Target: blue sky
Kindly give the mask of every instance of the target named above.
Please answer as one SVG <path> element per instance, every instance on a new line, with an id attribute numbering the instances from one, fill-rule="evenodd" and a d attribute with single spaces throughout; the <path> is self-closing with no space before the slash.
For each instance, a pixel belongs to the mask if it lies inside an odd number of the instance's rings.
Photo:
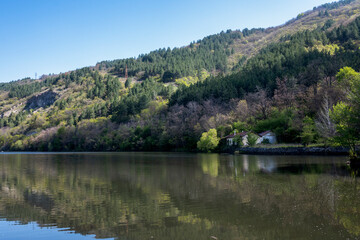
<path id="1" fill-rule="evenodd" d="M 0 82 L 6 82 L 27 77 L 34 77 L 35 72 L 39 75 L 51 73 L 57 73 L 93 65 L 100 61 L 131 57 L 163 47 L 180 47 L 209 35 L 217 33 L 223 30 L 274 26 L 282 24 L 300 13 L 327 2 L 330 0 L 245 0 L 189 0 L 175 1 L 153 0 L 30 0 L 0 0 Z"/>

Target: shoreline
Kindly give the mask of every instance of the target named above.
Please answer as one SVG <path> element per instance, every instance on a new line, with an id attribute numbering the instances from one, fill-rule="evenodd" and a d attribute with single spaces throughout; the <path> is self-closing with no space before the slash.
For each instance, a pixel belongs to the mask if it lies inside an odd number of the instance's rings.
<path id="1" fill-rule="evenodd" d="M 340 156 L 348 156 L 350 148 L 348 147 L 299 147 L 288 147 L 281 146 L 277 147 L 246 147 L 238 148 L 226 151 L 217 151 L 211 153 L 226 154 L 235 154 L 258 155 L 305 155 Z M 26 150 L 18 151 L 10 150 L 8 151 L 1 151 L 0 155 L 3 154 L 88 154 L 95 153 L 93 154 L 102 153 L 142 153 L 146 152 L 151 153 L 184 153 L 193 154 L 202 153 L 204 152 L 192 151 L 161 151 L 157 150 L 153 151 L 93 151 L 32 151 Z"/>
<path id="2" fill-rule="evenodd" d="M 347 147 L 283 147 L 267 148 L 245 147 L 241 147 L 243 148 L 239 148 L 235 149 L 234 153 L 237 154 L 263 155 L 323 155 L 328 156 L 326 155 L 341 156 L 345 156 L 349 154 L 349 148 Z"/>

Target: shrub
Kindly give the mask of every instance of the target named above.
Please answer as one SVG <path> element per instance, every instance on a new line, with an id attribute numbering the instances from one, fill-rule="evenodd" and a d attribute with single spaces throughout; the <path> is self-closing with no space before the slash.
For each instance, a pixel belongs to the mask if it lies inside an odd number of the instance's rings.
<path id="1" fill-rule="evenodd" d="M 217 133 L 216 129 L 210 129 L 208 132 L 204 132 L 201 137 L 200 139 L 201 140 L 197 142 L 197 148 L 202 151 L 210 152 L 212 150 L 216 148 L 219 143 L 220 139 L 217 137 Z"/>
<path id="2" fill-rule="evenodd" d="M 258 136 L 252 133 L 250 134 L 249 134 L 247 139 L 249 147 L 250 146 L 255 146 L 256 144 L 256 142 L 258 138 Z"/>

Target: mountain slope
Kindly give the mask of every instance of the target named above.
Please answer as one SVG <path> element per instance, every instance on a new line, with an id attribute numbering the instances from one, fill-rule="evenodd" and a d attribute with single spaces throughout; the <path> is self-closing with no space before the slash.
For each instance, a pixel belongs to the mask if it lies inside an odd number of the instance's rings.
<path id="1" fill-rule="evenodd" d="M 323 27 L 324 24 L 330 20 L 332 24 L 331 29 L 342 25 L 346 25 L 351 22 L 360 15 L 359 9 L 360 5 L 360 1 L 341 1 L 329 4 L 325 4 L 314 8 L 313 10 L 300 14 L 295 18 L 280 26 L 266 29 L 265 31 L 254 34 L 246 38 L 244 41 L 238 40 L 232 46 L 235 50 L 236 54 L 230 58 L 230 62 L 234 62 L 234 59 L 239 58 L 239 56 L 244 56 L 248 57 L 256 55 L 257 52 L 268 44 L 279 41 L 284 36 L 293 34 L 300 31 L 308 30 L 312 30 Z"/>
<path id="2" fill-rule="evenodd" d="M 304 120 L 307 116 L 315 121 L 320 110 L 319 103 L 327 96 L 329 101 L 334 104 L 341 99 L 341 90 L 336 86 L 334 76 L 343 66 L 350 66 L 360 71 L 359 32 L 360 24 L 359 11 L 360 1 L 345 1 L 321 6 L 303 14 L 283 25 L 275 28 L 224 32 L 207 37 L 186 47 L 172 49 L 161 49 L 135 58 L 101 62 L 94 67 L 85 68 L 56 75 L 45 76 L 37 80 L 27 79 L 0 85 L 0 128 L 2 133 L 0 140 L 3 149 L 25 150 L 145 150 L 194 149 L 202 133 L 216 127 L 220 138 L 234 129 L 263 131 L 270 129 L 277 132 L 281 142 L 299 142 Z"/>

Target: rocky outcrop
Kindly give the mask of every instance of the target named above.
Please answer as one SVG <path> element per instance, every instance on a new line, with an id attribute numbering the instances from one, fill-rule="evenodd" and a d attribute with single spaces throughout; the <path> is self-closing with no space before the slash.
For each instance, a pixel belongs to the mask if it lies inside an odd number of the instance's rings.
<path id="1" fill-rule="evenodd" d="M 260 148 L 244 147 L 242 148 L 238 148 L 237 151 L 242 154 L 249 154 L 270 155 L 347 155 L 349 152 L 349 148 L 343 147 L 290 147 L 268 148 Z"/>
<path id="2" fill-rule="evenodd" d="M 56 101 L 58 94 L 50 90 L 50 91 L 45 92 L 32 97 L 29 99 L 27 101 L 25 108 L 26 109 L 28 110 L 33 109 L 45 108 L 51 105 Z"/>
<path id="3" fill-rule="evenodd" d="M 18 104 L 13 106 L 8 110 L 7 110 L 2 114 L 1 115 L 2 119 L 4 117 L 10 117 L 12 113 L 13 114 L 16 114 L 20 112 L 23 108 L 23 102 L 22 102 Z"/>

